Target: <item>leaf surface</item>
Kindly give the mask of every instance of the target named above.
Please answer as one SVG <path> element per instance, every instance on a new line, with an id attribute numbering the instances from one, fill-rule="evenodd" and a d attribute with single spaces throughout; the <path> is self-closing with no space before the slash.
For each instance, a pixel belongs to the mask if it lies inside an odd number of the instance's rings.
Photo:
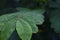
<path id="1" fill-rule="evenodd" d="M 16 25 L 16 29 L 18 33 L 18 34 L 21 38 L 23 40 L 31 40 L 32 34 L 32 30 L 30 26 L 27 22 L 22 19 L 18 20 L 17 19 Z"/>
<path id="2" fill-rule="evenodd" d="M 15 27 L 17 31 L 22 40 L 30 40 L 32 35 L 32 33 L 37 33 L 38 31 L 38 26 L 37 28 L 36 24 L 42 24 L 44 21 L 44 16 L 41 14 L 44 12 L 40 12 L 42 13 L 35 11 L 37 10 L 33 11 L 35 10 L 30 10 L 26 11 L 28 10 L 25 11 L 25 9 L 21 9 L 21 11 L 15 13 L 9 14 L 4 15 L 0 16 L 0 36 L 1 34 L 0 39 L 3 40 L 8 40 L 10 36 L 15 29 Z M 5 38 L 5 36 L 6 36 L 6 37 Z"/>
<path id="3" fill-rule="evenodd" d="M 0 40 L 8 40 L 8 39 L 11 35 L 12 33 L 15 29 L 15 20 L 13 18 L 12 20 L 5 22 L 0 23 Z"/>

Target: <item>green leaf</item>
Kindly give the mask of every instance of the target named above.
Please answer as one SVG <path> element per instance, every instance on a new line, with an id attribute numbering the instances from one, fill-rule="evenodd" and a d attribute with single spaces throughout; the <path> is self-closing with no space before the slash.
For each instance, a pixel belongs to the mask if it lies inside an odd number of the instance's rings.
<path id="1" fill-rule="evenodd" d="M 42 24 L 44 21 L 44 16 L 41 14 L 33 12 L 29 11 L 31 12 L 27 12 L 21 16 L 24 16 L 24 18 L 29 18 L 29 20 L 34 22 L 36 24 Z"/>
<path id="2" fill-rule="evenodd" d="M 11 35 L 12 33 L 15 29 L 15 19 L 12 19 L 12 20 L 4 22 L 1 22 L 0 25 L 0 40 L 8 40 L 8 39 Z"/>
<path id="3" fill-rule="evenodd" d="M 32 29 L 32 33 L 37 33 L 38 32 L 38 28 L 34 22 L 28 18 L 21 18 L 24 20 L 29 23 Z"/>
<path id="4" fill-rule="evenodd" d="M 8 21 L 14 18 L 18 15 L 18 11 L 17 13 L 8 14 L 0 16 L 0 22 Z"/>
<path id="5" fill-rule="evenodd" d="M 22 40 L 31 40 L 32 35 L 32 31 L 31 27 L 27 22 L 22 19 L 18 20 L 17 19 L 16 25 L 16 29 L 18 33 Z"/>
<path id="6" fill-rule="evenodd" d="M 0 39 L 4 40 L 8 40 L 8 39 L 16 27 L 16 29 L 17 31 L 22 40 L 30 40 L 31 38 L 32 33 L 34 33 L 38 32 L 38 28 L 37 28 L 36 24 L 42 24 L 44 21 L 44 16 L 42 15 L 42 11 L 40 14 L 38 11 L 38 13 L 33 10 L 29 11 L 25 10 L 27 11 L 23 11 L 22 9 L 22 11 L 10 14 L 8 14 L 0 16 L 0 36 L 1 34 Z M 26 28 L 26 29 L 25 30 L 25 28 Z M 21 30 L 21 31 L 20 32 L 20 30 Z M 20 33 L 21 33 L 21 34 L 20 35 Z M 5 38 L 5 36 L 6 36 L 6 37 Z"/>
<path id="7" fill-rule="evenodd" d="M 60 33 L 60 10 L 58 9 L 54 9 L 56 10 L 52 10 L 50 18 L 51 23 L 51 27 L 54 28 L 57 33 Z"/>
<path id="8" fill-rule="evenodd" d="M 38 32 L 38 26 L 37 28 L 36 24 L 42 24 L 44 21 L 44 17 L 41 13 L 44 13 L 42 12 L 40 13 L 36 11 L 35 9 L 35 11 L 33 10 L 29 12 L 24 13 L 26 14 L 23 13 L 23 15 L 20 15 L 25 17 L 19 17 L 22 18 L 25 20 L 31 25 L 32 31 L 34 33 Z"/>

